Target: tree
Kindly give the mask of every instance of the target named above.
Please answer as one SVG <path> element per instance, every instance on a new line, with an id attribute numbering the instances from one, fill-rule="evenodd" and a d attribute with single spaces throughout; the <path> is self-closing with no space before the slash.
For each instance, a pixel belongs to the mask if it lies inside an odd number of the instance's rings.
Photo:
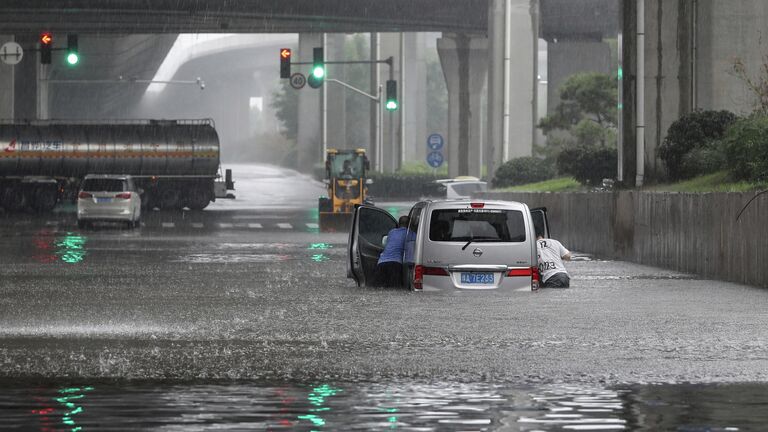
<path id="1" fill-rule="evenodd" d="M 536 150 L 548 159 L 556 159 L 558 170 L 562 173 L 572 175 L 583 184 L 596 185 L 604 178 L 614 177 L 616 170 L 617 104 L 617 83 L 608 75 L 600 73 L 579 73 L 568 78 L 560 89 L 561 102 L 555 107 L 553 114 L 541 120 L 539 126 L 547 136 L 547 147 Z"/>
<path id="2" fill-rule="evenodd" d="M 600 73 L 579 73 L 568 78 L 560 89 L 560 97 L 561 101 L 555 108 L 553 114 L 542 119 L 539 126 L 548 137 L 554 130 L 561 130 L 569 132 L 578 143 L 587 145 L 594 144 L 608 145 L 615 144 L 615 133 L 617 122 L 617 84 L 609 75 Z"/>
<path id="3" fill-rule="evenodd" d="M 280 122 L 282 126 L 281 131 L 282 135 L 287 139 L 296 141 L 298 133 L 298 92 L 289 85 L 289 80 L 281 80 L 277 90 L 273 93 L 273 97 L 270 106 L 274 109 L 276 117 Z"/>
<path id="4" fill-rule="evenodd" d="M 732 68 L 734 74 L 746 85 L 748 89 L 755 97 L 754 107 L 756 111 L 763 113 L 768 113 L 768 56 L 763 56 L 763 62 L 757 77 L 751 77 L 747 70 L 747 66 L 740 57 L 735 59 Z"/>

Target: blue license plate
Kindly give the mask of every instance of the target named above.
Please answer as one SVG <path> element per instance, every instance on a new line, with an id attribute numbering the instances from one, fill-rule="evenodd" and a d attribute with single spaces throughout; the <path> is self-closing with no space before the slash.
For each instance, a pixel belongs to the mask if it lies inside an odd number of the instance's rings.
<path id="1" fill-rule="evenodd" d="M 96 202 L 111 202 L 112 200 L 112 198 L 106 197 L 97 197 L 96 200 Z"/>
<path id="2" fill-rule="evenodd" d="M 473 273 L 466 272 L 462 272 L 461 275 L 461 283 L 466 284 L 493 284 L 494 280 L 494 273 L 483 273 L 471 272 Z"/>

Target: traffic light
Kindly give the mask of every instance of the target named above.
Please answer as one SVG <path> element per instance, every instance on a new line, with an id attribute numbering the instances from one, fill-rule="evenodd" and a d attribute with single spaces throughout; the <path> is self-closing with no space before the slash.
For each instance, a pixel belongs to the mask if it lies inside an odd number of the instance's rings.
<path id="1" fill-rule="evenodd" d="M 66 59 L 68 64 L 72 66 L 76 65 L 79 61 L 78 38 L 77 34 L 68 34 L 67 41 L 67 54 Z"/>
<path id="2" fill-rule="evenodd" d="M 290 78 L 291 72 L 291 59 L 292 53 L 291 49 L 285 48 L 280 48 L 280 78 Z"/>
<path id="3" fill-rule="evenodd" d="M 40 60 L 41 64 L 51 64 L 52 53 L 53 39 L 51 32 L 44 32 L 40 34 L 39 42 L 40 40 Z"/>
<path id="4" fill-rule="evenodd" d="M 385 108 L 390 111 L 398 110 L 399 105 L 397 97 L 397 81 L 393 80 L 387 80 L 386 85 L 386 97 Z"/>
<path id="5" fill-rule="evenodd" d="M 313 62 L 312 69 L 307 80 L 310 87 L 314 88 L 318 88 L 322 86 L 325 74 L 325 69 L 323 49 L 321 46 L 317 48 L 313 48 Z"/>

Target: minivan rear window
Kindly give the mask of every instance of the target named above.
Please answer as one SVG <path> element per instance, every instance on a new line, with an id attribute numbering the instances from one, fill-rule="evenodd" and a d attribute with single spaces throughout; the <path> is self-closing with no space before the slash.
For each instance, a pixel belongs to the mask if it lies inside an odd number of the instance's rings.
<path id="1" fill-rule="evenodd" d="M 82 188 L 82 190 L 92 192 L 121 192 L 126 190 L 127 185 L 125 180 L 117 179 L 107 179 L 91 178 L 84 181 Z"/>
<path id="2" fill-rule="evenodd" d="M 429 239 L 436 242 L 449 241 L 469 241 L 522 242 L 526 240 L 526 232 L 523 212 L 514 210 L 490 209 L 449 209 L 433 210 L 430 222 Z"/>

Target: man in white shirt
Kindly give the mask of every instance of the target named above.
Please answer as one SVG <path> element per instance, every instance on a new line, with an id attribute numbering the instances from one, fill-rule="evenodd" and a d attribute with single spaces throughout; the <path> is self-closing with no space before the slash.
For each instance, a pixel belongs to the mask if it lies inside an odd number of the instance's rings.
<path id="1" fill-rule="evenodd" d="M 537 233 L 538 265 L 543 288 L 569 288 L 570 279 L 562 260 L 570 260 L 571 256 L 570 252 L 558 241 L 553 239 L 545 239 L 542 235 Z"/>

